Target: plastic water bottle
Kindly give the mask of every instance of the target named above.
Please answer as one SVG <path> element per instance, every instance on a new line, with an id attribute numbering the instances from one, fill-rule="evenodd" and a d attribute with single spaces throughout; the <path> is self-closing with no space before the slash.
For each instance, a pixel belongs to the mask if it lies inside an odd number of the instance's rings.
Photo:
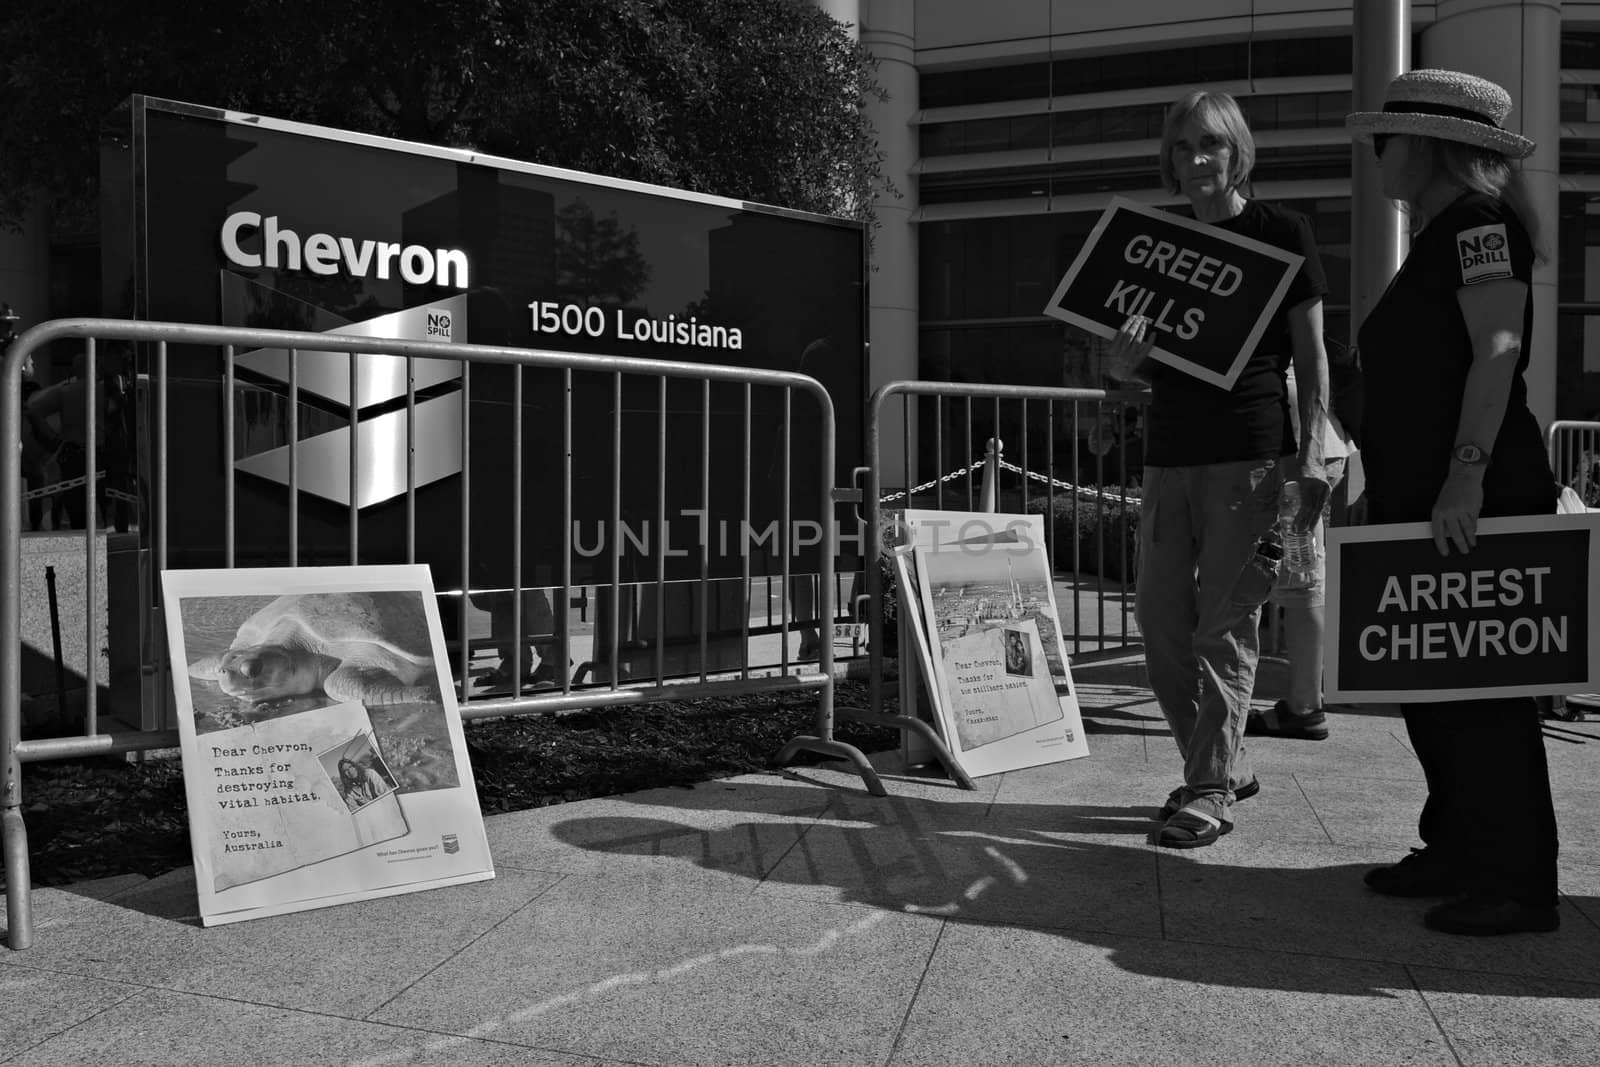
<path id="1" fill-rule="evenodd" d="M 1291 480 L 1285 483 L 1282 490 L 1278 526 L 1283 548 L 1283 564 L 1282 573 L 1284 585 L 1291 588 L 1305 587 L 1313 581 L 1321 566 L 1323 553 L 1313 528 L 1300 531 L 1295 528 L 1295 519 L 1299 510 L 1301 500 L 1299 482 Z"/>

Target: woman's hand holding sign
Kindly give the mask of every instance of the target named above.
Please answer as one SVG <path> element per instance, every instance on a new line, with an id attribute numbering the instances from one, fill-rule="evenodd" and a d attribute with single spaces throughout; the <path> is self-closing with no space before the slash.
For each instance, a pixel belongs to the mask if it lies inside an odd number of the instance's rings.
<path id="1" fill-rule="evenodd" d="M 1129 316 L 1113 337 L 1106 372 L 1119 381 L 1145 383 L 1147 379 L 1142 368 L 1154 346 L 1155 340 L 1154 332 L 1147 317 L 1135 314 Z"/>
<path id="2" fill-rule="evenodd" d="M 1448 555 L 1452 543 L 1463 556 L 1476 546 L 1478 519 L 1483 505 L 1482 468 L 1464 468 L 1453 464 L 1433 507 L 1431 517 L 1433 539 L 1441 556 Z"/>

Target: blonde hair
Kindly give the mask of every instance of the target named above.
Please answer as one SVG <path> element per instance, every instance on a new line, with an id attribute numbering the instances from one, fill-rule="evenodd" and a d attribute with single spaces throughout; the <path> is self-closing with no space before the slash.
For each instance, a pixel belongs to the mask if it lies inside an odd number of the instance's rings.
<path id="1" fill-rule="evenodd" d="M 1501 200 L 1512 212 L 1527 234 L 1537 264 L 1549 259 L 1540 242 L 1541 224 L 1532 204 L 1521 169 L 1514 161 L 1496 150 L 1463 142 L 1417 134 L 1396 134 L 1390 136 L 1405 136 L 1427 149 L 1431 170 L 1428 187 L 1438 180 L 1464 190 L 1478 192 Z M 1418 203 L 1402 202 L 1405 212 L 1412 217 L 1414 228 L 1419 228 L 1430 221 Z"/>
<path id="2" fill-rule="evenodd" d="M 1236 101 L 1229 93 L 1195 89 L 1184 94 L 1168 108 L 1163 126 L 1159 167 L 1163 184 L 1169 192 L 1176 194 L 1183 191 L 1172 166 L 1172 152 L 1182 127 L 1193 117 L 1204 129 L 1228 142 L 1231 150 L 1228 184 L 1231 190 L 1247 185 L 1255 160 L 1255 147 L 1252 134 Z"/>
<path id="3" fill-rule="evenodd" d="M 1520 166 L 1498 151 L 1458 141 L 1430 138 L 1434 143 L 1434 164 L 1446 179 L 1463 188 L 1495 197 L 1503 201 L 1511 210 L 1526 231 L 1537 262 L 1544 262 L 1547 257 L 1540 243 L 1540 221 L 1533 207 Z"/>

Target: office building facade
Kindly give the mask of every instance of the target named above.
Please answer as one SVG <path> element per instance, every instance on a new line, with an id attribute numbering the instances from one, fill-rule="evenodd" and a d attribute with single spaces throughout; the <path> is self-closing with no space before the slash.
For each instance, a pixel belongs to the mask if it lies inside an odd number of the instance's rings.
<path id="1" fill-rule="evenodd" d="M 1129 0 L 1114 4 L 1045 0 L 974 3 L 963 0 L 832 0 L 821 5 L 843 21 L 856 22 L 890 96 L 874 113 L 891 180 L 901 195 L 880 200 L 872 315 L 873 375 L 878 382 L 902 377 L 1047 385 L 1096 385 L 1102 341 L 1046 317 L 1041 309 L 1111 195 L 1158 205 L 1187 208 L 1160 187 L 1157 160 L 1163 109 L 1184 90 L 1197 86 L 1228 91 L 1240 101 L 1258 141 L 1252 195 L 1290 204 L 1312 218 L 1331 289 L 1325 302 L 1327 343 L 1337 351 L 1352 337 L 1351 222 L 1353 147 L 1343 123 L 1352 103 L 1355 18 L 1410 18 L 1403 46 L 1411 67 L 1438 66 L 1472 71 L 1505 84 L 1516 101 L 1509 125 L 1541 143 L 1524 167 L 1544 226 L 1546 261 L 1535 278 L 1537 321 L 1529 378 L 1532 401 L 1541 420 L 1600 417 L 1600 4 L 1545 0 L 1445 0 L 1411 3 L 1407 9 L 1379 0 Z"/>

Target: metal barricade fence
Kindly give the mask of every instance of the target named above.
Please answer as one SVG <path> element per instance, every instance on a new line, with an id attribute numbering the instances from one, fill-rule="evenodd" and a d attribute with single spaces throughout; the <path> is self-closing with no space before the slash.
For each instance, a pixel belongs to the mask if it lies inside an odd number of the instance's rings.
<path id="1" fill-rule="evenodd" d="M 884 630 L 882 553 L 894 545 L 885 539 L 885 512 L 890 504 L 945 510 L 1027 511 L 1036 506 L 1044 509 L 1048 554 L 1058 574 L 1070 568 L 1073 578 L 1070 653 L 1132 644 L 1130 592 L 1134 563 L 1129 514 L 1139 501 L 1129 495 L 1129 481 L 1143 466 L 1130 455 L 1129 444 L 1140 437 L 1130 424 L 1149 402 L 1146 392 L 912 381 L 896 381 L 879 388 L 868 401 L 867 466 L 861 471 L 867 544 L 864 581 L 869 617 L 869 708 L 849 710 L 852 717 L 895 727 L 919 740 L 963 788 L 974 788 L 933 729 L 909 707 L 894 715 L 883 714 Z M 901 483 L 907 489 L 884 496 L 884 422 L 897 396 L 903 433 Z M 1096 605 L 1092 640 L 1085 632 L 1081 595 L 1092 581 Z M 1057 435 L 1066 435 L 1071 478 L 1057 478 Z M 996 448 L 990 494 L 979 491 L 988 441 Z M 1016 464 L 999 460 L 998 448 L 1007 440 L 1019 441 Z M 1071 548 L 1057 544 L 1057 526 L 1063 517 L 1073 534 Z M 1116 596 L 1115 627 L 1107 627 L 1106 596 Z M 1094 522 L 1093 537 L 1085 538 L 1080 521 Z M 1035 435 L 1042 435 L 1042 458 L 1034 450 Z M 914 657 L 900 650 L 901 671 Z M 1082 473 L 1093 472 L 1094 485 L 1083 485 Z M 1114 526 L 1115 544 L 1108 544 L 1107 523 Z M 1085 574 L 1086 553 L 1092 556 L 1092 574 Z M 1065 503 L 1065 516 L 1058 516 L 1058 495 Z M 1082 445 L 1087 430 L 1094 447 Z M 932 410 L 912 410 L 915 401 Z"/>
<path id="2" fill-rule="evenodd" d="M 1600 421 L 1554 420 L 1546 432 L 1548 457 L 1558 484 L 1572 488 L 1586 505 L 1592 508 L 1600 506 Z"/>
<path id="3" fill-rule="evenodd" d="M 1600 510 L 1600 421 L 1553 420 L 1546 432 L 1547 455 L 1558 485 L 1571 489 L 1583 505 L 1592 510 Z M 1567 721 L 1582 721 L 1593 715 L 1600 704 L 1600 693 L 1583 693 L 1538 698 L 1542 715 Z"/>
<path id="4" fill-rule="evenodd" d="M 176 729 L 98 732 L 96 636 L 104 620 L 96 576 L 97 516 L 95 479 L 97 388 L 84 388 L 87 468 L 84 517 L 86 657 L 82 732 L 76 736 L 23 740 L 21 688 L 21 378 L 25 359 L 54 341 L 85 341 L 84 382 L 97 382 L 97 343 L 120 341 L 154 346 L 149 377 L 152 434 L 149 466 L 148 533 L 156 572 L 168 567 L 170 502 L 175 492 L 201 489 L 169 484 L 169 345 L 217 350 L 224 396 L 221 507 L 225 524 L 225 567 L 236 566 L 235 368 L 241 349 L 277 350 L 287 354 L 287 441 L 302 442 L 297 422 L 303 366 L 347 353 L 349 392 L 348 561 L 361 561 L 358 479 L 361 460 L 359 396 L 364 354 L 403 358 L 405 373 L 405 558 L 377 562 L 429 563 L 417 557 L 416 360 L 455 361 L 461 370 L 460 574 L 458 687 L 463 720 L 735 693 L 813 691 L 817 699 L 814 733 L 797 736 L 775 757 L 780 763 L 805 750 L 849 761 L 874 795 L 885 795 L 881 782 L 859 749 L 833 738 L 833 642 L 819 640 L 814 672 L 790 661 L 788 636 L 799 628 L 787 602 L 797 524 L 815 528 L 818 554 L 814 617 L 826 635 L 835 617 L 837 533 L 834 518 L 835 416 L 830 396 L 818 381 L 796 373 L 640 358 L 299 332 L 85 318 L 42 323 L 19 337 L 5 355 L 0 380 L 0 440 L 8 444 L 0 471 L 0 750 L 5 785 L 1 810 L 9 944 L 17 950 L 32 942 L 29 860 L 22 806 L 22 763 L 133 752 L 178 745 Z M 573 375 L 609 379 L 611 425 L 609 585 L 595 583 L 613 608 L 595 639 L 595 660 L 610 664 L 608 683 L 577 688 L 566 670 L 560 689 L 520 696 L 524 596 L 513 596 L 512 697 L 468 702 L 469 666 L 468 602 L 471 594 L 469 497 L 475 488 L 469 443 L 472 369 L 486 364 L 512 367 L 510 478 L 486 483 L 510 494 L 513 590 L 523 587 L 523 377 L 538 368 L 561 375 L 561 604 L 551 639 L 565 663 L 572 648 L 568 606 L 573 592 Z M 751 440 L 753 389 L 777 390 L 781 400 L 780 452 L 773 458 L 782 508 L 776 520 L 785 603 L 779 628 L 781 654 L 774 673 L 751 669 L 749 606 L 742 608 L 739 630 L 717 633 L 743 647 L 737 671 L 707 672 L 709 543 L 702 535 L 698 562 L 698 677 L 670 682 L 664 669 L 667 519 L 668 380 L 699 383 L 698 439 L 673 446 L 699 452 L 700 516 L 711 515 L 712 385 L 742 390 L 741 586 L 746 606 L 752 586 L 750 551 L 752 477 Z M 623 379 L 655 379 L 655 456 L 628 456 L 632 468 L 655 462 L 655 577 L 637 585 L 655 593 L 654 677 L 621 681 L 619 620 L 622 597 Z M 304 484 L 296 446 L 287 449 L 287 526 L 283 566 L 301 564 L 299 502 Z M 142 605 L 154 641 L 147 647 L 161 700 L 171 699 L 158 587 Z M 817 453 L 793 453 L 792 400 L 797 393 L 814 403 Z M 820 495 L 797 514 L 791 512 L 791 479 L 802 461 L 814 464 Z"/>

